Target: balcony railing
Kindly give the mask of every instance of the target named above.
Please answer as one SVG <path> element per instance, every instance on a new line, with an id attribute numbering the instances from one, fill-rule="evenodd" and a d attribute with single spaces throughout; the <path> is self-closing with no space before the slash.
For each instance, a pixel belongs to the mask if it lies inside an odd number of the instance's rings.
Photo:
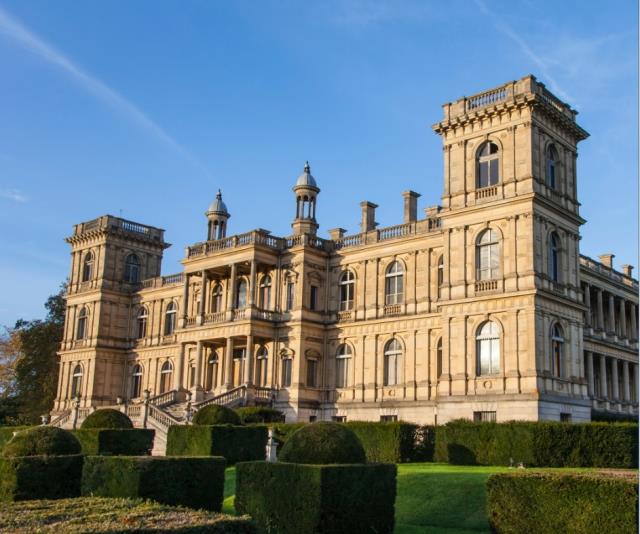
<path id="1" fill-rule="evenodd" d="M 498 280 L 482 280 L 475 282 L 475 293 L 481 293 L 485 292 L 494 291 L 498 289 Z"/>
<path id="2" fill-rule="evenodd" d="M 634 279 L 619 272 L 587 256 L 581 255 L 580 258 L 580 266 L 587 268 L 592 271 L 612 280 L 631 287 L 636 290 L 638 289 L 638 282 Z"/>
<path id="3" fill-rule="evenodd" d="M 475 196 L 476 200 L 478 200 L 495 197 L 498 193 L 498 186 L 489 186 L 491 187 L 486 187 L 479 189 L 475 190 Z"/>
<path id="4" fill-rule="evenodd" d="M 393 316 L 400 315 L 402 312 L 402 305 L 400 304 L 388 304 L 390 305 L 385 305 L 383 310 L 384 316 Z"/>
<path id="5" fill-rule="evenodd" d="M 337 312 L 337 318 L 338 322 L 344 322 L 351 321 L 353 317 L 353 311 L 351 310 L 346 310 L 342 311 Z"/>
<path id="6" fill-rule="evenodd" d="M 504 101 L 508 98 L 513 95 L 513 84 L 510 84 L 477 94 L 466 99 L 466 111 L 470 111 L 496 104 Z"/>

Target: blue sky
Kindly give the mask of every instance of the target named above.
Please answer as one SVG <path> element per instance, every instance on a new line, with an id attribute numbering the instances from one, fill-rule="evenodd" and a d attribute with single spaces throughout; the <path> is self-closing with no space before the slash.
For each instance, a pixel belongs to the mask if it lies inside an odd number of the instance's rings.
<path id="1" fill-rule="evenodd" d="M 69 274 L 69 247 L 62 241 L 76 223 L 107 213 L 164 228 L 171 247 L 165 254 L 163 274 L 178 272 L 185 245 L 204 239 L 206 230 L 204 212 L 220 187 L 231 213 L 230 234 L 262 227 L 287 236 L 295 209 L 291 189 L 307 158 L 322 190 L 317 204 L 321 236 L 337 225 L 357 232 L 361 199 L 379 203 L 377 220 L 384 226 L 402 222 L 402 191 L 411 188 L 421 193 L 420 208 L 439 203 L 442 187 L 441 143 L 430 127 L 441 118 L 441 104 L 532 73 L 580 112 L 579 122 L 592 136 L 579 147 L 579 189 L 582 215 L 589 221 L 582 230 L 581 252 L 594 257 L 604 252 L 616 253 L 615 265 L 637 264 L 638 132 L 637 12 L 635 2 L 449 0 L 442 1 L 196 1 L 0 1 L 0 325 L 11 325 L 18 319 L 44 316 L 43 302 Z"/>

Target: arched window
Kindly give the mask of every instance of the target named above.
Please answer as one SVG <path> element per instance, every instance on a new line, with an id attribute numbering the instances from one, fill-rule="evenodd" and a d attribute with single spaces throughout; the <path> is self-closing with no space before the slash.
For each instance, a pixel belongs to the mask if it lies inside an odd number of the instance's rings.
<path id="1" fill-rule="evenodd" d="M 498 233 L 491 229 L 488 229 L 481 233 L 477 240 L 476 249 L 476 280 L 491 280 L 498 278 L 500 264 L 499 251 L 499 242 Z"/>
<path id="2" fill-rule="evenodd" d="M 559 282 L 560 264 L 559 266 L 560 243 L 559 239 L 556 233 L 552 232 L 549 237 L 548 250 L 548 274 L 552 281 Z"/>
<path id="3" fill-rule="evenodd" d="M 500 342 L 499 329 L 496 323 L 492 321 L 487 321 L 478 328 L 476 339 L 477 363 L 477 375 L 490 375 L 500 372 Z"/>
<path id="4" fill-rule="evenodd" d="M 140 280 L 140 262 L 136 254 L 130 254 L 126 257 L 125 264 L 124 277 L 124 281 L 130 283 L 138 283 Z"/>
<path id="5" fill-rule="evenodd" d="M 247 283 L 243 278 L 238 281 L 236 292 L 236 309 L 242 309 L 246 307 L 247 295 Z"/>
<path id="6" fill-rule="evenodd" d="M 94 258 L 93 252 L 89 251 L 84 257 L 82 275 L 82 282 L 86 282 L 91 280 L 93 276 L 93 272 Z"/>
<path id="7" fill-rule="evenodd" d="M 396 304 L 401 304 L 403 301 L 403 268 L 401 262 L 395 261 L 388 266 L 385 277 L 385 305 Z"/>
<path id="8" fill-rule="evenodd" d="M 350 374 L 349 375 L 350 364 L 352 353 L 351 347 L 347 344 L 343 344 L 338 347 L 336 358 L 336 387 L 341 388 L 348 387 Z"/>
<path id="9" fill-rule="evenodd" d="M 546 177 L 546 182 L 549 187 L 555 189 L 557 185 L 558 157 L 558 153 L 554 145 L 550 144 L 547 148 L 546 153 L 546 167 L 545 171 Z"/>
<path id="10" fill-rule="evenodd" d="M 130 398 L 138 398 L 141 396 L 142 384 L 143 373 L 141 365 L 136 364 L 133 369 L 132 373 L 131 386 L 131 393 Z"/>
<path id="11" fill-rule="evenodd" d="M 403 352 L 401 343 L 396 339 L 394 338 L 385 344 L 384 355 L 384 370 L 383 385 L 388 386 L 397 385 L 400 381 L 399 372 L 401 367 L 400 363 Z"/>
<path id="12" fill-rule="evenodd" d="M 214 350 L 212 350 L 207 361 L 207 365 L 206 378 L 205 386 L 206 390 L 211 391 L 215 389 L 217 385 L 217 379 L 218 367 L 219 361 L 217 352 Z"/>
<path id="13" fill-rule="evenodd" d="M 477 188 L 482 188 L 496 185 L 499 181 L 499 164 L 500 160 L 499 155 L 499 148 L 495 143 L 487 142 L 481 148 L 478 153 L 477 160 Z"/>
<path id="14" fill-rule="evenodd" d="M 284 356 L 282 360 L 282 387 L 290 387 L 292 379 L 292 358 L 288 356 Z"/>
<path id="15" fill-rule="evenodd" d="M 83 307 L 80 312 L 78 316 L 77 324 L 76 339 L 78 340 L 82 340 L 86 338 L 88 333 L 88 329 L 87 326 L 89 313 L 87 308 Z"/>
<path id="16" fill-rule="evenodd" d="M 148 320 L 148 313 L 146 307 L 141 307 L 138 313 L 137 320 L 137 338 L 142 339 L 146 337 L 147 324 Z"/>
<path id="17" fill-rule="evenodd" d="M 161 367 L 160 378 L 160 393 L 164 393 L 170 391 L 172 387 L 172 380 L 173 366 L 170 361 L 165 361 Z"/>
<path id="18" fill-rule="evenodd" d="M 551 333 L 551 348 L 553 368 L 553 372 L 556 377 L 564 377 L 564 341 L 563 330 L 559 324 L 554 324 Z"/>
<path id="19" fill-rule="evenodd" d="M 72 399 L 81 396 L 82 383 L 83 373 L 82 365 L 78 364 L 74 367 L 72 375 L 71 394 Z"/>
<path id="20" fill-rule="evenodd" d="M 170 302 L 167 307 L 165 313 L 165 318 L 164 335 L 170 335 L 174 333 L 176 324 L 177 311 L 175 302 Z"/>
<path id="21" fill-rule="evenodd" d="M 439 299 L 441 296 L 441 289 L 444 283 L 444 255 L 442 255 L 438 258 L 437 267 L 437 293 Z"/>
<path id="22" fill-rule="evenodd" d="M 351 271 L 347 270 L 341 274 L 339 281 L 340 293 L 340 311 L 344 311 L 353 309 L 354 302 L 355 282 L 354 274 Z"/>
<path id="23" fill-rule="evenodd" d="M 211 304 L 211 309 L 213 313 L 216 313 L 222 311 L 222 301 L 223 293 L 222 286 L 218 283 L 216 283 L 212 291 Z"/>
<path id="24" fill-rule="evenodd" d="M 262 278 L 260 283 L 259 306 L 263 309 L 269 309 L 270 305 L 271 297 L 271 276 L 267 275 Z"/>
<path id="25" fill-rule="evenodd" d="M 256 365 L 255 376 L 255 384 L 260 387 L 265 387 L 267 383 L 268 361 L 268 351 L 265 346 L 261 346 L 258 350 L 256 354 L 257 361 Z"/>
<path id="26" fill-rule="evenodd" d="M 441 378 L 443 371 L 443 349 L 442 338 L 440 338 L 437 343 L 436 350 L 436 374 L 437 378 Z"/>

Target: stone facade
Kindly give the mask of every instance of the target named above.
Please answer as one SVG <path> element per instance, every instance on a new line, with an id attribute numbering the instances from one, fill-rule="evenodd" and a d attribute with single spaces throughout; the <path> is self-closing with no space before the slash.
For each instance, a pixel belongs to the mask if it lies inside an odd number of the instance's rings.
<path id="1" fill-rule="evenodd" d="M 555 97 L 531 75 L 492 90 L 444 105 L 444 119 L 433 127 L 443 140 L 444 188 L 441 205 L 427 208 L 423 219 L 417 216 L 417 192 L 404 191 L 404 221 L 395 227 L 376 228 L 374 203 L 363 201 L 361 233 L 345 236 L 343 228 L 332 229 L 328 240 L 317 237 L 316 205 L 320 191 L 308 165 L 294 186 L 295 216 L 291 237 L 276 237 L 262 229 L 227 237 L 228 211 L 219 193 L 207 212 L 207 240 L 187 247 L 180 274 L 160 276 L 162 253 L 167 246 L 161 230 L 108 215 L 76 226 L 71 237 L 72 259 L 64 340 L 61 347 L 59 385 L 53 414 L 69 411 L 75 399 L 82 409 L 140 401 L 144 393 L 178 403 L 187 391 L 195 403 L 242 389 L 244 402 L 267 399 L 287 414 L 287 420 L 396 419 L 437 424 L 461 417 L 483 420 L 589 420 L 593 410 L 638 414 L 637 282 L 626 265 L 622 273 L 612 269 L 612 255 L 601 256 L 600 263 L 579 254 L 580 225 L 576 172 L 577 144 L 589 135 L 576 123 L 576 112 Z"/>

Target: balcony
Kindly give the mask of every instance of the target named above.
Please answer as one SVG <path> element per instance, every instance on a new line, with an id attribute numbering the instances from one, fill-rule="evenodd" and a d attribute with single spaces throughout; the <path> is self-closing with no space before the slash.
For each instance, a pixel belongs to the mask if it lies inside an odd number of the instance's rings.
<path id="1" fill-rule="evenodd" d="M 489 186 L 491 187 L 486 187 L 479 189 L 475 190 L 475 200 L 483 200 L 492 198 L 497 197 L 498 193 L 498 186 Z"/>
<path id="2" fill-rule="evenodd" d="M 402 304 L 387 304 L 389 305 L 385 305 L 383 309 L 383 313 L 385 317 L 393 316 L 397 316 L 402 314 Z"/>
<path id="3" fill-rule="evenodd" d="M 498 289 L 498 280 L 494 279 L 492 280 L 481 280 L 475 282 L 475 293 L 477 294 L 495 291 L 499 290 Z"/>

